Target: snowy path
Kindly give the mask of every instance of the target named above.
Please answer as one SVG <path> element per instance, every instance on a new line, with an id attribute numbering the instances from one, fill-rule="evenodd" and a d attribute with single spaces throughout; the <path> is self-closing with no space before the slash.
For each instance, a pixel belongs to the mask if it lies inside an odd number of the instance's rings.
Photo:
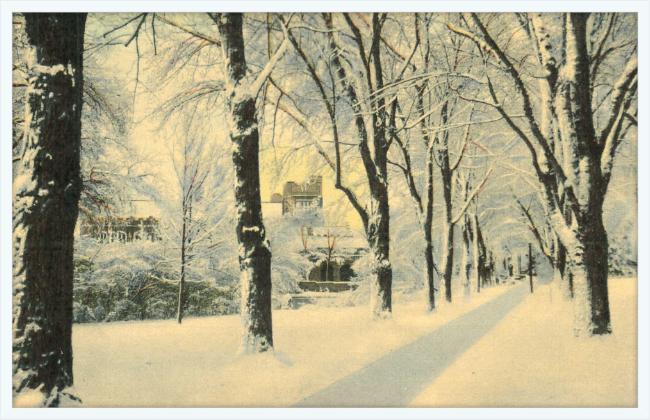
<path id="1" fill-rule="evenodd" d="M 297 407 L 405 407 L 427 388 L 430 383 L 466 351 L 475 344 L 530 293 L 528 284 L 524 283 L 468 313 L 442 326 L 433 332 L 414 341 L 409 344 L 366 366 L 293 405 Z"/>

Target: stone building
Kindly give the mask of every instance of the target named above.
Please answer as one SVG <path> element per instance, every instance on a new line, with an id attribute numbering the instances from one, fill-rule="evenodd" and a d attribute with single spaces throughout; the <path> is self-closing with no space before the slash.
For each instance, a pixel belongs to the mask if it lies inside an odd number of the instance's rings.
<path id="1" fill-rule="evenodd" d="M 134 194 L 130 201 L 120 209 L 119 213 L 102 217 L 87 215 L 80 219 L 78 234 L 92 238 L 103 243 L 110 243 L 119 242 L 123 243 L 140 241 L 157 242 L 162 240 L 160 233 L 161 210 L 153 200 L 144 196 Z"/>
<path id="2" fill-rule="evenodd" d="M 300 184 L 292 181 L 286 182 L 283 189 L 282 202 L 283 203 L 282 214 L 297 212 L 316 207 L 323 208 L 322 181 L 322 176 L 311 176 L 308 183 Z M 279 194 L 273 194 L 272 199 L 280 200 Z"/>
<path id="3" fill-rule="evenodd" d="M 158 242 L 161 238 L 158 233 L 160 223 L 159 219 L 152 217 L 139 217 L 131 216 L 127 217 L 111 216 L 105 217 L 86 217 L 81 221 L 80 232 L 81 235 L 91 237 L 103 243 L 123 242 L 122 243 L 141 241 Z"/>

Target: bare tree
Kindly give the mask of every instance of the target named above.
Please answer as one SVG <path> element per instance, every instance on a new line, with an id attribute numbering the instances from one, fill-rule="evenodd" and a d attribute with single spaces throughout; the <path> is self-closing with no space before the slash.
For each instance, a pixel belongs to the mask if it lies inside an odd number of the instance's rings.
<path id="1" fill-rule="evenodd" d="M 228 111 L 228 125 L 233 146 L 232 158 L 236 175 L 235 190 L 235 200 L 237 216 L 237 238 L 239 245 L 239 259 L 241 275 L 242 297 L 242 319 L 244 330 L 242 349 L 243 353 L 257 353 L 267 351 L 273 348 L 271 293 L 271 255 L 262 218 L 260 190 L 259 139 L 256 99 L 272 70 L 287 48 L 289 42 L 286 38 L 260 74 L 251 82 L 248 74 L 242 25 L 244 16 L 239 13 L 211 14 L 219 29 L 225 61 L 226 102 Z"/>
<path id="2" fill-rule="evenodd" d="M 206 138 L 192 131 L 185 134 L 181 140 L 173 141 L 167 146 L 178 183 L 174 201 L 177 205 L 171 208 L 169 220 L 173 227 L 166 236 L 180 249 L 180 274 L 177 319 L 180 325 L 185 314 L 188 298 L 186 287 L 186 282 L 195 264 L 202 260 L 206 260 L 220 251 L 220 246 L 224 241 L 218 238 L 218 228 L 224 219 L 225 206 L 218 206 L 224 192 L 218 187 L 223 178 L 214 147 L 208 143 Z"/>
<path id="3" fill-rule="evenodd" d="M 67 399 L 78 399 L 68 392 L 73 383 L 72 355 L 73 259 L 74 230 L 79 210 L 79 200 L 83 184 L 80 172 L 81 114 L 83 99 L 83 48 L 86 14 L 25 14 L 25 27 L 28 43 L 27 47 L 29 82 L 26 107 L 25 138 L 14 180 L 13 244 L 14 249 L 13 286 L 13 390 L 15 394 L 31 389 L 43 393 L 43 406 L 57 406 Z"/>
<path id="4" fill-rule="evenodd" d="M 563 16 L 561 41 L 563 58 L 555 57 L 551 43 L 553 34 L 543 31 L 545 16 L 538 16 L 533 40 L 539 47 L 543 73 L 542 79 L 547 88 L 543 89 L 540 102 L 545 110 L 541 117 L 536 116 L 528 83 L 520 68 L 497 41 L 477 14 L 466 15 L 471 32 L 450 25 L 450 29 L 473 40 L 486 59 L 494 58 L 511 84 L 516 86 L 518 105 L 524 112 L 523 124 L 517 122 L 503 105 L 504 99 L 500 98 L 495 87 L 494 73 L 487 70 L 489 99 L 480 101 L 497 111 L 515 133 L 524 141 L 530 152 L 535 173 L 544 190 L 547 215 L 558 237 L 567 250 L 573 281 L 575 315 L 574 328 L 576 335 L 606 334 L 611 332 L 608 290 L 608 242 L 603 220 L 603 204 L 610 180 L 615 155 L 623 137 L 634 122 L 625 116 L 632 113 L 637 89 L 637 63 L 634 40 L 627 43 L 629 48 L 618 46 L 617 60 L 627 62 L 617 80 L 608 80 L 614 88 L 604 94 L 592 93 L 593 80 L 608 76 L 599 74 L 604 46 L 612 42 L 608 30 L 590 46 L 589 26 L 597 16 L 590 20 L 590 14 L 572 13 Z M 610 98 L 609 106 L 602 108 L 593 100 L 601 97 Z M 593 112 L 594 108 L 602 118 L 595 120 Z M 622 30 L 632 32 L 629 22 Z"/>
<path id="5" fill-rule="evenodd" d="M 357 194 L 344 183 L 342 175 L 340 130 L 336 115 L 337 104 L 342 104 L 341 95 L 335 93 L 330 95 L 323 78 L 301 46 L 293 33 L 289 31 L 289 39 L 300 58 L 304 62 L 326 108 L 334 143 L 335 159 L 331 158 L 315 135 L 311 136 L 319 152 L 325 159 L 328 165 L 336 174 L 335 186 L 344 193 L 360 217 L 370 247 L 375 258 L 371 283 L 371 318 L 378 319 L 389 317 L 392 311 L 391 293 L 392 285 L 392 269 L 389 258 L 390 242 L 388 188 L 388 152 L 392 142 L 391 135 L 395 125 L 396 102 L 388 103 L 383 95 L 376 95 L 384 89 L 385 78 L 380 45 L 381 33 L 387 14 L 373 14 L 371 24 L 363 16 L 359 17 L 373 30 L 369 40 L 370 49 L 366 48 L 368 40 L 350 13 L 340 16 L 354 43 L 354 53 L 348 54 L 347 48 L 343 48 L 332 14 L 322 14 L 330 57 L 326 65 L 332 79 L 332 90 L 341 85 L 354 115 L 352 121 L 357 141 L 359 154 L 368 183 L 370 208 L 362 203 Z M 305 130 L 311 131 L 306 123 L 294 117 Z M 370 121 L 366 121 L 367 114 Z"/>

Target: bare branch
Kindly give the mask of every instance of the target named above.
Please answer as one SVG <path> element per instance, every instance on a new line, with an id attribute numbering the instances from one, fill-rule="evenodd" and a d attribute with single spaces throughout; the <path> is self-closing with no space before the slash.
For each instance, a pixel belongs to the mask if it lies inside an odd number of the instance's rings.
<path id="1" fill-rule="evenodd" d="M 546 243 L 541 236 L 540 232 L 533 219 L 529 209 L 524 206 L 519 199 L 516 199 L 517 203 L 518 203 L 523 215 L 527 218 L 530 224 L 529 228 L 530 228 L 538 243 L 542 251 L 549 261 L 552 266 L 554 265 L 553 257 Z"/>
<path id="2" fill-rule="evenodd" d="M 129 40 L 125 43 L 125 47 L 128 47 L 131 42 L 138 37 L 140 29 L 145 21 L 147 16 L 147 13 L 142 14 L 142 18 L 136 30 Z"/>
<path id="3" fill-rule="evenodd" d="M 617 82 L 611 97 L 612 103 L 612 111 L 607 124 L 599 137 L 598 143 L 604 148 L 607 142 L 610 141 L 610 136 L 616 124 L 621 118 L 621 112 L 625 113 L 624 105 L 625 99 L 628 91 L 633 84 L 637 77 L 638 69 L 638 59 L 634 56 L 627 64 L 623 73 Z"/>
<path id="4" fill-rule="evenodd" d="M 155 17 L 159 20 L 177 28 L 182 30 L 187 33 L 192 35 L 197 38 L 204 40 L 214 45 L 220 46 L 221 42 L 215 39 L 199 33 L 189 28 L 183 26 L 164 17 L 159 15 L 161 14 L 156 14 Z M 208 13 L 208 14 L 214 21 L 214 18 Z"/>
<path id="5" fill-rule="evenodd" d="M 476 196 L 478 195 L 486 183 L 491 174 L 494 169 L 490 169 L 487 173 L 484 179 L 479 186 L 472 191 L 468 197 L 465 203 L 461 209 L 453 219 L 452 218 L 451 225 L 456 224 L 465 213 L 468 207 Z"/>
<path id="6" fill-rule="evenodd" d="M 273 56 L 266 65 L 264 69 L 260 73 L 250 87 L 250 92 L 253 97 L 257 96 L 258 93 L 267 81 L 271 73 L 278 62 L 284 54 L 290 42 L 289 39 L 286 25 L 281 25 L 285 38 L 280 46 Z M 291 21 L 293 14 L 288 17 L 287 24 Z"/>
<path id="7" fill-rule="evenodd" d="M 109 31 L 103 34 L 104 39 L 108 34 L 109 34 L 118 30 L 126 26 L 139 18 L 143 15 L 145 15 L 145 13 L 141 13 L 136 16 L 125 23 L 116 27 Z"/>

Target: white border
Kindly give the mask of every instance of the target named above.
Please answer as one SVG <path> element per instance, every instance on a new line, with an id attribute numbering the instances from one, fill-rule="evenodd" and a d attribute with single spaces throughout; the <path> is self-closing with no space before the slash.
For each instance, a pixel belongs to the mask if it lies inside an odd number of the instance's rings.
<path id="1" fill-rule="evenodd" d="M 274 419 L 331 418 L 401 419 L 451 418 L 531 419 L 562 418 L 589 419 L 650 419 L 649 401 L 649 313 L 650 279 L 647 261 L 650 226 L 647 216 L 650 212 L 649 199 L 650 168 L 644 165 L 650 162 L 648 94 L 650 22 L 650 1 L 455 1 L 310 1 L 203 1 L 147 1 L 96 1 L 90 2 L 2 1 L 0 10 L 1 92 L 0 154 L 3 163 L 0 167 L 0 292 L 0 370 L 0 419 L 29 419 L 36 418 L 59 419 L 108 419 L 151 418 L 162 419 L 257 418 Z M 122 408 L 100 409 L 12 409 L 11 386 L 11 179 L 11 117 L 10 70 L 12 33 L 11 13 L 18 12 L 139 12 L 152 9 L 161 12 L 201 12 L 211 10 L 239 12 L 315 12 L 330 11 L 455 12 L 540 12 L 637 12 L 639 24 L 639 125 L 638 129 L 639 219 L 639 251 L 638 312 L 639 319 L 638 362 L 639 372 L 638 395 L 639 409 L 598 408 L 578 409 L 545 408 L 471 409 L 432 408 L 390 409 L 261 409 L 257 408 L 193 409 L 132 409 Z"/>

